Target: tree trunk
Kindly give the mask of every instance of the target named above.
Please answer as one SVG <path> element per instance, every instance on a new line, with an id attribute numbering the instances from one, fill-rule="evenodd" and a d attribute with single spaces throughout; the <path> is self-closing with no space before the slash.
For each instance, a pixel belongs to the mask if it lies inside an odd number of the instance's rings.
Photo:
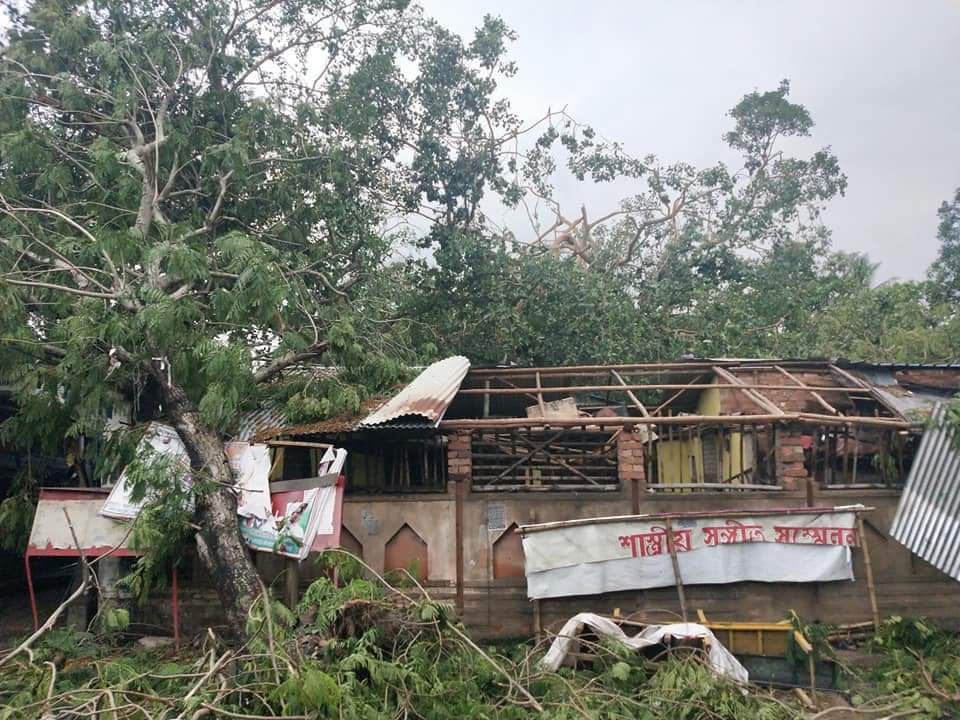
<path id="1" fill-rule="evenodd" d="M 195 407 L 180 387 L 164 378 L 162 382 L 166 413 L 185 445 L 195 472 L 200 476 L 214 483 L 211 491 L 198 498 L 197 517 L 201 529 L 195 537 L 199 555 L 218 593 L 233 641 L 244 637 L 247 614 L 260 592 L 255 567 L 240 534 L 235 493 L 231 489 L 233 478 L 226 457 L 222 439 L 202 423 Z"/>

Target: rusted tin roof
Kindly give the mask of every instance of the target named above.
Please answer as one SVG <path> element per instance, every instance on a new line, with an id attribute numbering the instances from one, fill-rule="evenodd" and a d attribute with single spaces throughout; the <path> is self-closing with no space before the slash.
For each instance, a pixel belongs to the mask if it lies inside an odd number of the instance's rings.
<path id="1" fill-rule="evenodd" d="M 394 396 L 367 417 L 358 426 L 362 428 L 372 428 L 404 418 L 422 418 L 434 426 L 438 425 L 457 392 L 470 367 L 470 361 L 464 356 L 452 356 L 428 366 L 425 370 L 398 394 Z"/>
<path id="2" fill-rule="evenodd" d="M 912 464 L 896 513 L 890 535 L 921 558 L 956 580 L 960 580 L 960 453 L 957 446 L 957 430 L 946 421 L 944 407 L 940 404 L 933 413 L 930 425 L 923 435 L 917 455 Z"/>

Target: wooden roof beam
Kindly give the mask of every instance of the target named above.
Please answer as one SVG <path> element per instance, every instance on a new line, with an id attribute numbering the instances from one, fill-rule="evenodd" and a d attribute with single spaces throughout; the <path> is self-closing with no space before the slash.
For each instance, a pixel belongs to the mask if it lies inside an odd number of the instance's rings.
<path id="1" fill-rule="evenodd" d="M 784 411 L 763 395 L 750 387 L 730 372 L 719 366 L 714 366 L 713 370 L 716 375 L 722 379 L 735 386 L 740 386 L 739 389 L 750 399 L 761 407 L 776 415 L 784 415 Z"/>
<path id="2" fill-rule="evenodd" d="M 874 400 L 883 407 L 895 417 L 905 419 L 903 415 L 893 406 L 888 403 L 872 385 L 864 382 L 855 376 L 839 367 L 834 364 L 829 364 L 829 369 L 832 374 L 852 383 L 860 389 L 867 391 Z"/>
<path id="3" fill-rule="evenodd" d="M 829 412 L 835 415 L 841 414 L 834 406 L 829 403 L 818 393 L 807 385 L 797 377 L 778 365 L 773 365 L 775 369 L 814 397 L 821 406 Z"/>
<path id="4" fill-rule="evenodd" d="M 691 386 L 696 385 L 701 381 L 703 375 L 699 374 L 683 388 L 677 391 L 669 398 L 654 409 L 651 414 L 657 416 L 664 409 L 670 405 L 684 393 L 691 389 Z"/>
<path id="5" fill-rule="evenodd" d="M 627 395 L 636 407 L 644 417 L 649 417 L 650 415 L 646 408 L 632 391 L 628 387 L 628 385 L 622 376 L 615 369 L 611 368 L 610 373 L 620 384 L 624 388 Z"/>

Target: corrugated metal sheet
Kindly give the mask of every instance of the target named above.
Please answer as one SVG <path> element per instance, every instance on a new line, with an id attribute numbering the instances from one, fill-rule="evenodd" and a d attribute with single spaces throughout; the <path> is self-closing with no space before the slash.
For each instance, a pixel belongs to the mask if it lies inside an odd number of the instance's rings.
<path id="1" fill-rule="evenodd" d="M 905 418 L 910 419 L 918 413 L 925 415 L 930 413 L 935 406 L 949 397 L 949 393 L 939 393 L 922 389 L 906 388 L 898 382 L 893 369 L 863 368 L 856 371 L 868 384 L 872 385 L 877 392 L 889 406 L 894 408 Z"/>
<path id="2" fill-rule="evenodd" d="M 283 408 L 277 405 L 267 404 L 262 407 L 243 415 L 238 422 L 237 432 L 234 439 L 238 441 L 249 441 L 256 437 L 272 431 L 282 429 L 286 424 Z"/>
<path id="3" fill-rule="evenodd" d="M 403 418 L 418 417 L 423 418 L 434 426 L 438 425 L 457 392 L 470 367 L 469 359 L 462 356 L 452 356 L 429 366 L 405 388 L 364 419 L 359 426 L 365 428 L 375 427 Z"/>
<path id="4" fill-rule="evenodd" d="M 956 580 L 960 580 L 960 452 L 957 445 L 957 430 L 945 422 L 945 409 L 940 405 L 934 411 L 931 424 L 925 432 L 909 473 L 891 529 L 891 536 L 924 560 Z"/>

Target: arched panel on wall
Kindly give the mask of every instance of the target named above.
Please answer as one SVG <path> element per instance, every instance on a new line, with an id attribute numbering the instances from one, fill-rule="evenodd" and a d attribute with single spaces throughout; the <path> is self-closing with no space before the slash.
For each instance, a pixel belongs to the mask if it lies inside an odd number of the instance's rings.
<path id="1" fill-rule="evenodd" d="M 525 577 L 524 564 L 524 556 L 520 534 L 516 523 L 513 523 L 493 542 L 493 575 L 495 579 L 519 577 Z"/>
<path id="2" fill-rule="evenodd" d="M 392 570 L 407 570 L 419 580 L 425 580 L 429 577 L 428 570 L 428 545 L 409 525 L 405 524 L 388 541 L 385 546 L 384 563 L 384 570 L 388 572 Z"/>
<path id="3" fill-rule="evenodd" d="M 359 541 L 349 530 L 345 525 L 341 528 L 340 547 L 360 559 L 363 559 L 363 546 Z"/>

